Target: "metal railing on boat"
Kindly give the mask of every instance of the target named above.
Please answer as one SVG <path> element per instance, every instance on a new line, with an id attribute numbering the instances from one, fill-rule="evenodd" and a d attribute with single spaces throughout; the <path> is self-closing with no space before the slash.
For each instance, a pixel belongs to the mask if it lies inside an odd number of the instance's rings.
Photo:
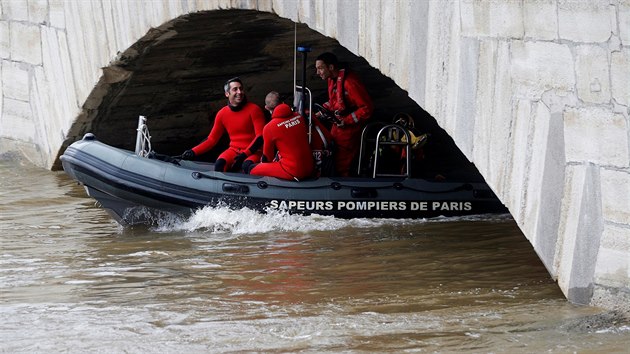
<path id="1" fill-rule="evenodd" d="M 372 160 L 372 178 L 383 177 L 401 177 L 410 178 L 411 137 L 408 131 L 405 127 L 394 123 L 390 124 L 386 124 L 381 122 L 374 122 L 367 125 L 362 131 L 357 174 L 362 175 L 369 167 L 369 161 Z M 391 173 L 379 173 L 379 162 L 382 148 L 389 146 L 402 146 L 405 150 L 405 159 L 404 170 L 397 174 Z M 368 143 L 374 143 L 374 149 L 368 159 L 365 155 L 369 148 Z M 376 134 L 375 138 L 370 138 L 369 134 L 373 132 L 380 127 L 381 127 Z M 366 161 L 368 165 L 366 169 Z"/>

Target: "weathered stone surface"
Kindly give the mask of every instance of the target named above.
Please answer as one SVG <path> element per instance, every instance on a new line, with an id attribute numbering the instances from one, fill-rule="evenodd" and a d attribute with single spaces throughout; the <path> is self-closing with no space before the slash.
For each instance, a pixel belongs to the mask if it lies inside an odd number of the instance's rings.
<path id="1" fill-rule="evenodd" d="M 479 48 L 479 54 L 477 74 L 477 93 L 475 105 L 476 109 L 474 117 L 491 117 L 494 97 L 495 86 L 497 41 L 481 41 Z M 487 147 L 491 138 L 490 134 L 491 128 L 489 120 L 480 119 L 474 126 L 473 153 L 473 160 L 480 170 L 488 170 L 490 156 L 489 155 L 490 151 Z"/>
<path id="2" fill-rule="evenodd" d="M 44 24 L 47 22 L 48 14 L 48 0 L 28 0 L 27 4 L 28 6 L 28 14 L 29 22 L 37 24 Z"/>
<path id="3" fill-rule="evenodd" d="M 630 259 L 627 257 L 630 252 L 630 228 L 625 228 L 614 225 L 605 225 L 604 230 L 602 235 L 600 252 L 597 257 L 597 267 L 595 277 L 596 283 L 605 284 L 608 286 L 621 288 L 630 286 L 628 278 L 628 274 L 630 274 Z"/>
<path id="4" fill-rule="evenodd" d="M 599 46 L 585 45 L 575 47 L 576 58 L 575 62 L 576 76 L 576 84 L 578 97 L 585 102 L 598 104 L 609 103 L 611 98 L 609 65 L 607 52 Z"/>
<path id="5" fill-rule="evenodd" d="M 555 0 L 526 0 L 523 2 L 524 18 L 524 29 L 526 38 L 534 38 L 538 40 L 553 40 L 558 38 L 558 29 L 557 4 Z"/>
<path id="6" fill-rule="evenodd" d="M 522 38 L 524 33 L 523 16 L 523 8 L 521 2 L 511 1 L 478 1 L 470 0 L 460 2 L 461 13 L 462 33 L 465 36 L 482 37 L 497 37 Z"/>
<path id="7" fill-rule="evenodd" d="M 15 21 L 28 21 L 28 2 L 21 0 L 2 0 L 2 9 L 3 13 L 6 17 L 11 19 Z"/>
<path id="8" fill-rule="evenodd" d="M 461 42 L 461 62 L 458 75 L 457 98 L 456 113 L 453 114 L 453 131 L 452 136 L 458 143 L 460 149 L 468 159 L 472 159 L 473 149 L 474 131 L 475 119 L 468 119 L 475 113 L 476 107 L 475 107 L 477 91 L 477 72 L 479 56 L 479 41 L 471 39 L 466 39 Z"/>
<path id="9" fill-rule="evenodd" d="M 630 45 L 630 2 L 626 0 L 622 1 L 619 1 L 618 21 L 619 21 L 618 27 L 619 29 L 619 35 L 623 44 L 627 46 Z"/>
<path id="10" fill-rule="evenodd" d="M 10 38 L 11 60 L 23 62 L 34 65 L 41 65 L 42 61 L 40 33 L 39 25 L 30 25 L 19 22 L 10 22 Z"/>
<path id="11" fill-rule="evenodd" d="M 524 223 L 520 226 L 526 236 L 533 245 L 541 235 L 536 234 L 539 227 L 539 218 L 542 200 L 542 190 L 545 174 L 545 162 L 549 153 L 548 146 L 550 138 L 551 113 L 546 105 L 541 102 L 535 102 L 532 110 L 533 114 L 531 118 L 532 125 L 531 130 L 531 145 L 530 162 L 528 163 L 527 180 L 524 186 L 525 209 L 522 211 L 524 217 L 520 218 Z"/>
<path id="12" fill-rule="evenodd" d="M 543 144 L 545 150 L 541 168 L 542 177 L 540 181 L 539 210 L 537 221 L 534 246 L 544 264 L 550 269 L 554 258 L 556 249 L 562 246 L 562 242 L 558 242 L 559 232 L 559 222 L 562 215 L 563 188 L 566 184 L 566 171 L 567 167 L 565 155 L 562 149 L 566 141 L 566 137 L 563 130 L 562 114 L 552 111 L 550 116 L 547 139 Z M 566 288 L 564 293 L 570 297 Z"/>
<path id="13" fill-rule="evenodd" d="M 46 85 L 50 89 L 48 91 L 39 89 L 38 93 L 46 102 L 48 109 L 44 110 L 49 112 L 44 120 L 57 122 L 59 127 L 55 134 L 62 135 L 65 140 L 65 134 L 72 125 L 65 121 L 64 117 L 77 115 L 79 111 L 79 104 L 77 100 L 75 87 L 72 78 L 72 65 L 68 51 L 65 33 L 54 28 L 42 29 L 43 72 L 42 77 L 38 77 L 38 81 Z"/>
<path id="14" fill-rule="evenodd" d="M 525 196 L 526 189 L 522 187 L 527 185 L 528 167 L 530 163 L 531 155 L 531 141 L 532 137 L 531 132 L 534 122 L 529 118 L 533 116 L 532 108 L 533 104 L 528 100 L 518 100 L 516 103 L 514 119 L 512 127 L 512 141 L 511 158 L 508 163 L 510 167 L 507 178 L 509 182 L 508 188 L 511 192 L 510 204 L 509 208 L 518 224 L 524 224 L 523 216 L 523 212 L 525 208 Z"/>
<path id="15" fill-rule="evenodd" d="M 613 24 L 611 20 L 611 5 L 606 1 L 586 1 L 558 0 L 558 20 L 560 39 L 565 39 L 576 42 L 595 43 L 603 42 L 607 41 L 613 31 Z"/>
<path id="16" fill-rule="evenodd" d="M 577 109 L 567 109 L 564 116 L 564 127 L 566 138 L 566 157 L 568 162 L 590 163 L 626 168 L 630 165 L 628 146 L 628 125 L 627 120 L 622 114 L 614 114 L 610 110 L 599 107 L 586 107 Z"/>
<path id="17" fill-rule="evenodd" d="M 412 29 L 409 18 L 405 15 L 410 9 L 410 3 L 402 3 L 397 6 L 383 6 L 380 13 L 381 23 L 379 36 L 383 38 L 390 38 L 390 40 L 382 41 L 377 43 L 380 55 L 378 61 L 380 64 L 381 72 L 388 77 L 397 77 L 401 78 L 399 86 L 404 89 L 408 89 L 410 85 L 408 79 L 407 70 L 410 56 L 409 49 L 410 34 Z M 356 44 L 347 47 L 351 50 L 356 49 L 358 42 L 358 38 L 354 37 Z M 356 19 L 350 17 L 345 21 L 356 21 Z"/>
<path id="18" fill-rule="evenodd" d="M 65 0 L 48 0 L 48 17 L 50 22 L 50 26 L 57 28 L 65 28 Z"/>
<path id="19" fill-rule="evenodd" d="M 611 70 L 612 98 L 619 104 L 630 107 L 630 51 L 630 47 L 626 47 L 620 52 L 615 52 L 611 53 Z"/>
<path id="20" fill-rule="evenodd" d="M 439 101 L 440 103 L 440 113 L 436 114 L 440 119 L 440 124 L 452 137 L 456 130 L 457 110 L 460 92 L 459 87 L 460 76 L 463 71 L 469 68 L 465 58 L 462 58 L 461 51 L 463 44 L 454 38 L 449 38 L 449 45 L 445 46 L 444 51 L 439 54 L 442 56 L 438 62 L 433 64 L 435 69 L 440 70 L 440 60 L 442 63 L 442 78 L 445 84 L 441 89 Z M 449 33 L 460 33 L 460 23 L 457 16 L 457 9 L 455 8 L 452 13 L 449 12 L 445 13 L 448 19 L 443 25 L 449 28 Z M 447 65 L 444 66 L 445 61 Z"/>
<path id="21" fill-rule="evenodd" d="M 52 149 L 49 145 L 61 143 L 61 139 L 49 139 L 51 127 L 61 122 L 61 120 L 44 116 L 43 112 L 45 112 L 44 107 L 50 108 L 52 105 L 51 103 L 54 98 L 50 97 L 49 92 L 53 91 L 49 88 L 49 82 L 44 77 L 44 71 L 43 67 L 39 66 L 34 68 L 33 72 L 29 78 L 31 90 L 30 89 L 29 101 L 32 108 L 32 117 L 33 125 L 39 127 L 33 133 L 33 142 L 39 142 L 43 147 L 41 154 L 40 159 L 46 160 Z"/>
<path id="22" fill-rule="evenodd" d="M 345 1 L 343 2 L 339 2 L 338 7 L 338 13 L 343 13 L 345 16 L 337 16 L 337 35 L 336 37 L 341 45 L 342 45 L 350 51 L 354 53 L 359 53 L 358 48 L 360 40 L 359 39 L 360 32 L 359 31 L 360 25 L 358 19 L 360 18 L 359 11 L 359 2 L 355 1 Z M 392 21 L 399 26 L 404 22 L 399 17 L 399 21 Z M 390 9 L 399 9 L 399 7 L 390 6 Z M 397 32 L 401 34 L 405 32 Z"/>
<path id="23" fill-rule="evenodd" d="M 3 108 L 3 104 L 4 98 L 3 100 L 4 94 L 4 88 L 3 90 L 4 83 L 3 85 L 4 81 L 3 70 L 2 71 L 3 62 L 4 61 L 0 60 L 0 98 L 3 98 L 1 99 L 0 100 L 0 121 L 2 120 L 2 116 L 4 111 Z M 1 131 L 1 127 L 0 129 Z M 0 135 L 1 137 L 1 133 Z"/>
<path id="24" fill-rule="evenodd" d="M 602 177 L 601 187 L 603 200 L 602 204 L 604 219 L 608 221 L 627 225 L 630 219 L 630 190 L 630 169 L 627 168 L 623 170 L 603 169 L 601 173 Z"/>
<path id="25" fill-rule="evenodd" d="M 569 92 L 574 90 L 576 78 L 574 72 L 573 58 L 569 48 L 567 45 L 548 42 L 532 42 L 514 41 L 511 45 L 511 66 L 510 70 L 512 74 L 513 84 L 518 95 L 535 99 L 539 99 L 543 92 L 553 89 L 561 91 Z"/>
<path id="26" fill-rule="evenodd" d="M 4 97 L 3 108 L 3 113 L 0 117 L 0 137 L 10 138 L 10 139 L 32 143 L 35 141 L 33 135 L 36 131 L 36 127 L 32 119 L 32 111 L 29 103 L 21 100 L 16 100 L 8 97 Z"/>
<path id="27" fill-rule="evenodd" d="M 96 32 L 93 23 L 88 23 L 89 19 L 82 15 L 81 3 L 73 3 L 67 4 L 66 11 L 66 17 L 68 53 L 72 64 L 73 76 L 73 86 L 75 90 L 76 100 L 81 103 L 87 98 L 102 74 L 101 68 L 105 66 L 113 57 L 114 53 L 105 54 L 104 51 L 98 51 L 94 49 L 97 43 L 102 43 L 97 32 Z"/>
<path id="28" fill-rule="evenodd" d="M 10 59 L 10 51 L 9 22 L 0 20 L 0 59 Z"/>
<path id="29" fill-rule="evenodd" d="M 428 39 L 426 57 L 427 65 L 426 69 L 427 74 L 426 97 L 426 104 L 424 108 L 432 115 L 439 118 L 443 127 L 452 133 L 453 126 L 448 124 L 447 120 L 451 120 L 454 109 L 449 103 L 457 103 L 457 96 L 453 97 L 453 92 L 458 89 L 449 86 L 449 82 L 455 85 L 460 63 L 458 53 L 459 49 L 456 38 L 452 37 L 452 32 L 459 32 L 459 19 L 453 8 L 445 7 L 431 3 L 429 7 L 429 15 L 427 41 Z"/>
<path id="30" fill-rule="evenodd" d="M 375 4 L 371 4 L 366 2 L 360 2 L 359 4 L 362 16 L 359 20 L 360 29 L 362 36 L 365 40 L 360 41 L 358 49 L 361 54 L 373 65 L 377 67 L 380 66 L 380 52 L 381 34 L 379 30 L 382 19 L 380 5 L 379 3 Z M 374 24 L 378 24 L 378 26 L 374 26 Z"/>
<path id="31" fill-rule="evenodd" d="M 115 51 L 110 51 L 110 45 L 102 45 L 101 42 L 109 43 L 108 37 L 103 38 L 103 33 L 107 33 L 106 23 L 104 19 L 104 9 L 101 2 L 91 2 L 92 8 L 92 12 L 96 15 L 91 19 L 84 16 L 82 19 L 81 24 L 85 29 L 90 28 L 86 35 L 86 50 L 93 52 L 94 61 L 91 65 L 96 65 L 109 62 L 114 56 Z M 141 2 L 133 2 L 132 3 L 138 4 Z M 145 18 L 146 16 L 141 17 Z"/>
<path id="32" fill-rule="evenodd" d="M 427 83 L 426 76 L 427 60 L 426 56 L 428 41 L 428 22 L 427 18 L 429 13 L 428 9 L 431 2 L 412 1 L 410 13 L 418 14 L 419 18 L 415 21 L 411 21 L 411 31 L 409 35 L 410 47 L 409 52 L 410 58 L 409 60 L 410 66 L 408 71 L 405 75 L 409 77 L 409 86 L 408 91 L 411 98 L 421 106 L 425 108 L 426 87 Z M 471 151 L 466 153 L 470 159 Z M 373 66 L 378 67 L 372 63 Z"/>
<path id="33" fill-rule="evenodd" d="M 558 234 L 557 252 L 554 257 L 554 265 L 558 274 L 558 284 L 573 302 L 588 304 L 592 296 L 594 284 L 593 278 L 596 271 L 596 259 L 600 244 L 600 239 L 603 227 L 603 221 L 601 215 L 601 196 L 599 188 L 593 188 L 599 181 L 598 168 L 591 165 L 581 165 L 567 167 L 567 178 L 564 190 L 563 205 Z"/>
<path id="34" fill-rule="evenodd" d="M 67 121 L 58 118 L 63 114 L 66 104 L 58 102 L 59 100 L 58 96 L 50 94 L 57 83 L 48 79 L 43 67 L 36 67 L 31 78 L 32 84 L 31 95 L 29 100 L 34 112 L 33 117 L 34 125 L 39 127 L 34 135 L 37 142 L 40 142 L 45 147 L 39 150 L 39 159 L 45 163 L 50 164 L 54 163 L 55 158 L 51 156 L 55 155 L 54 146 L 63 144 L 66 137 L 65 133 L 70 127 Z M 47 111 L 42 107 L 46 107 L 56 114 L 52 116 L 44 114 Z"/>
<path id="35" fill-rule="evenodd" d="M 118 47 L 117 44 L 117 33 L 116 29 L 113 15 L 112 10 L 112 2 L 102 2 L 102 14 L 104 25 L 104 33 L 100 33 L 106 40 L 106 49 L 109 56 L 116 56 L 119 52 L 124 51 L 124 48 Z M 152 6 L 153 10 L 158 2 L 151 2 Z M 153 11 L 146 12 L 148 17 L 155 12 Z M 153 22 L 159 22 L 159 18 L 155 18 Z"/>
<path id="36" fill-rule="evenodd" d="M 28 101 L 29 97 L 29 66 L 12 61 L 2 60 L 2 75 L 3 79 L 2 84 L 5 97 L 23 101 Z"/>
<path id="37" fill-rule="evenodd" d="M 439 72 L 436 67 L 439 62 L 443 67 L 446 64 L 440 58 L 439 52 L 442 48 L 435 45 L 440 42 L 443 47 L 447 47 L 449 43 L 447 38 L 442 38 L 443 34 L 435 26 L 435 22 L 442 22 L 443 13 L 443 9 L 435 6 L 429 6 L 429 12 L 427 28 L 427 50 L 425 55 L 426 61 L 426 74 L 427 84 L 425 90 L 425 109 L 434 116 L 439 109 L 439 103 L 438 101 L 441 96 L 438 92 L 442 80 Z"/>
<path id="38" fill-rule="evenodd" d="M 510 71 L 510 58 L 511 54 L 509 42 L 499 42 L 496 77 L 496 87 L 493 101 L 494 105 L 491 116 L 489 117 L 491 133 L 490 134 L 491 138 L 487 146 L 489 150 L 490 161 L 489 165 L 490 173 L 486 173 L 486 180 L 492 183 L 495 193 L 503 199 L 507 201 L 510 190 L 506 185 L 506 176 L 507 170 L 511 169 L 510 159 L 511 139 L 510 134 L 512 122 L 512 112 L 513 108 L 511 96 L 512 79 Z"/>

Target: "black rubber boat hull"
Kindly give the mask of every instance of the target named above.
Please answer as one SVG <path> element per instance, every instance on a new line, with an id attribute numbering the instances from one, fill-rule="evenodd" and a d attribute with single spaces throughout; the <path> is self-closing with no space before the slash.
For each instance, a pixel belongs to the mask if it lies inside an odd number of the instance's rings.
<path id="1" fill-rule="evenodd" d="M 86 187 L 88 194 L 95 199 L 120 223 L 124 225 L 148 222 L 147 214 L 154 216 L 164 212 L 186 217 L 199 207 L 224 205 L 234 209 L 246 207 L 263 212 L 274 209 L 284 209 L 291 213 L 329 215 L 341 218 L 427 218 L 439 216 L 454 216 L 508 212 L 485 183 L 451 182 L 436 182 L 410 178 L 322 178 L 298 182 L 234 173 L 214 172 L 212 164 L 180 160 L 180 165 L 164 161 L 137 156 L 133 152 L 112 147 L 91 138 L 86 138 L 72 144 L 60 158 L 67 174 Z"/>

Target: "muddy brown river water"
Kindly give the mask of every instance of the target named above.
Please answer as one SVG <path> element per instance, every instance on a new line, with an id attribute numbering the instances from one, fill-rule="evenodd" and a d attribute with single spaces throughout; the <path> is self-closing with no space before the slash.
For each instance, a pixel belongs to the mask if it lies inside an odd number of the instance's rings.
<path id="1" fill-rule="evenodd" d="M 224 352 L 363 352 L 588 353 L 627 353 L 630 342 L 630 321 L 619 314 L 567 302 L 534 251 L 509 215 L 423 220 L 343 220 L 313 216 L 291 216 L 280 213 L 262 214 L 249 210 L 203 209 L 187 220 L 163 218 L 150 227 L 121 228 L 82 189 L 62 172 L 51 172 L 6 159 L 0 162 L 0 353 L 195 353 Z"/>

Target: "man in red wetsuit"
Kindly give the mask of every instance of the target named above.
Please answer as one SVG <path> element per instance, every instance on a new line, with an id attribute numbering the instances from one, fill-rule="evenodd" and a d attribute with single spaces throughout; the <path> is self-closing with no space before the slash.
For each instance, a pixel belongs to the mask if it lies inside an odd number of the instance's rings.
<path id="1" fill-rule="evenodd" d="M 264 127 L 263 134 L 264 142 L 262 162 L 258 164 L 253 164 L 247 161 L 243 165 L 244 171 L 253 175 L 268 176 L 297 181 L 312 176 L 314 171 L 314 162 L 310 146 L 308 141 L 307 126 L 304 119 L 298 114 L 292 111 L 287 104 L 281 103 L 273 111 L 271 121 Z"/>
<path id="2" fill-rule="evenodd" d="M 255 104 L 247 101 L 242 81 L 237 77 L 227 81 L 224 86 L 225 95 L 229 103 L 217 113 L 212 129 L 207 139 L 191 149 L 186 151 L 182 155 L 182 159 L 191 159 L 212 149 L 218 142 L 224 133 L 228 134 L 230 141 L 229 147 L 219 155 L 215 163 L 215 171 L 240 171 L 242 163 L 247 160 L 259 162 L 261 154 L 260 148 L 263 144 L 262 137 L 262 132 L 265 125 L 265 119 L 262 109 Z"/>
<path id="3" fill-rule="evenodd" d="M 331 129 L 331 133 L 336 149 L 334 156 L 336 171 L 340 176 L 348 176 L 354 158 L 357 154 L 360 147 L 360 140 L 361 132 L 367 121 L 373 113 L 373 103 L 365 87 L 354 72 L 341 68 L 336 57 L 333 53 L 327 52 L 318 56 L 315 63 L 317 74 L 322 80 L 327 80 L 328 88 L 328 102 L 324 103 L 324 107 L 334 113 L 335 121 Z"/>

